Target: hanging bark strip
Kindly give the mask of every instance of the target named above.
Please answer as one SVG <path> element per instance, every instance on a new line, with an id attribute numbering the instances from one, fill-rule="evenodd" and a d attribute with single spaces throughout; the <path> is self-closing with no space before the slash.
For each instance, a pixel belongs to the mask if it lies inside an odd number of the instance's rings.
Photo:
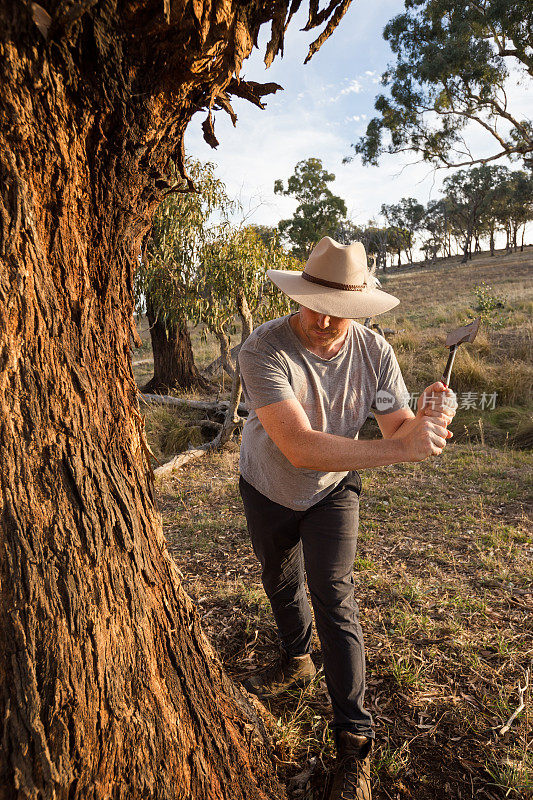
<path id="1" fill-rule="evenodd" d="M 43 4 L 0 2 L 0 435 L 3 447 L 1 466 L 0 614 L 0 800 L 133 800 L 140 798 L 203 800 L 261 800 L 284 797 L 268 757 L 268 737 L 250 702 L 227 678 L 200 629 L 197 613 L 182 589 L 177 570 L 167 551 L 154 499 L 130 361 L 133 277 L 141 242 L 151 223 L 151 215 L 168 186 L 163 174 L 170 157 L 183 167 L 183 134 L 194 112 L 215 107 L 219 93 L 232 94 L 231 87 L 263 24 L 272 19 L 273 5 L 256 2 L 173 2 L 94 0 L 73 4 L 66 0 L 42 0 Z M 262 87 L 241 81 L 236 88 L 260 102 Z"/>

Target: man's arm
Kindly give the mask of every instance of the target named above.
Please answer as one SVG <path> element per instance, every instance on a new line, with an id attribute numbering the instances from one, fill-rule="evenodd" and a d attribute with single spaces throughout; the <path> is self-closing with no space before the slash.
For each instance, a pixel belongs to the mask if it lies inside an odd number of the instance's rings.
<path id="1" fill-rule="evenodd" d="M 291 463 L 296 467 L 320 471 L 346 471 L 380 466 L 407 461 L 422 461 L 430 455 L 440 454 L 445 446 L 448 433 L 445 426 L 440 420 L 425 416 L 417 418 L 417 425 L 402 437 L 377 440 L 357 440 L 313 430 L 302 406 L 297 399 L 287 399 L 258 408 L 256 413 L 267 434 Z"/>
<path id="2" fill-rule="evenodd" d="M 384 439 L 389 439 L 395 437 L 404 423 L 415 418 L 415 416 L 409 407 L 404 407 L 392 412 L 384 414 L 375 413 L 375 417 Z"/>

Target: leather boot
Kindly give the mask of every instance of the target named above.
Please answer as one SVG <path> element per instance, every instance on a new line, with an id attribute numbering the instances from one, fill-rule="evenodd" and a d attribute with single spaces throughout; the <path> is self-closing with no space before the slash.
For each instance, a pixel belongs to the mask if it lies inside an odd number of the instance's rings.
<path id="1" fill-rule="evenodd" d="M 282 650 L 278 659 L 261 672 L 248 678 L 244 682 L 244 688 L 262 698 L 273 698 L 288 689 L 301 688 L 309 684 L 316 674 L 316 669 L 310 655 L 291 657 Z"/>
<path id="2" fill-rule="evenodd" d="M 340 730 L 337 735 L 337 755 L 335 767 L 326 784 L 324 795 L 324 800 L 371 800 L 370 761 L 370 753 L 372 746 L 372 740 L 349 732 Z"/>

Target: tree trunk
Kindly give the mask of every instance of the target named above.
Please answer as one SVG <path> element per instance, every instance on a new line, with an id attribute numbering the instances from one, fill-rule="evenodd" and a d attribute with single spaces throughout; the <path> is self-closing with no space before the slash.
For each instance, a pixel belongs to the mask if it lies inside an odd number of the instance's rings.
<path id="1" fill-rule="evenodd" d="M 189 333 L 185 322 L 177 324 L 165 323 L 159 320 L 148 297 L 147 299 L 147 318 L 149 323 L 154 363 L 154 377 L 140 390 L 144 393 L 155 393 L 168 394 L 170 390 L 178 388 L 183 389 L 199 388 L 207 391 L 210 387 L 209 382 L 201 376 L 196 367 Z"/>
<path id="2" fill-rule="evenodd" d="M 228 335 L 222 330 L 216 332 L 216 334 L 220 347 L 220 360 L 223 368 L 232 379 L 235 371 L 235 365 L 232 359 L 232 349 L 230 349 L 230 340 Z"/>
<path id="3" fill-rule="evenodd" d="M 201 631 L 198 615 L 182 587 L 162 534 L 130 360 L 134 276 L 142 241 L 150 227 L 152 213 L 169 187 L 163 175 L 170 155 L 182 163 L 184 130 L 195 110 L 228 104 L 228 91 L 257 101 L 270 89 L 232 80 L 274 8 L 258 2 L 205 4 L 126 2 L 69 3 L 58 0 L 48 4 L 54 19 L 39 5 L 20 3 L 0 4 L 0 433 L 3 444 L 1 476 L 0 613 L 0 800 L 21 800 L 266 800 L 285 796 L 274 775 L 265 734 L 250 702 L 228 679 Z M 203 124 L 208 140 L 215 142 L 211 116 Z"/>
<path id="4" fill-rule="evenodd" d="M 242 418 L 239 417 L 238 410 L 242 392 L 239 363 L 237 357 L 233 376 L 229 404 L 225 416 L 222 428 L 213 442 L 214 449 L 223 446 L 232 436 L 237 427 L 242 424 Z M 241 323 L 241 337 L 240 346 L 244 343 L 253 330 L 253 318 L 246 297 L 242 291 L 237 291 L 237 307 Z"/>
<path id="5" fill-rule="evenodd" d="M 211 363 L 202 370 L 203 377 L 208 378 L 213 376 L 222 369 L 226 371 L 230 365 L 234 372 L 234 358 L 237 358 L 240 346 L 239 344 L 229 350 L 230 364 L 228 365 L 224 364 L 223 358 L 220 356 L 212 361 Z M 233 376 L 233 372 L 230 375 L 231 378 Z"/>
<path id="6" fill-rule="evenodd" d="M 494 231 L 494 227 L 491 227 L 490 232 L 490 255 L 493 257 L 495 254 L 495 242 Z"/>
<path id="7" fill-rule="evenodd" d="M 471 238 L 472 234 L 469 230 L 466 235 L 463 247 L 463 257 L 460 263 L 467 263 L 469 256 L 471 242 Z"/>

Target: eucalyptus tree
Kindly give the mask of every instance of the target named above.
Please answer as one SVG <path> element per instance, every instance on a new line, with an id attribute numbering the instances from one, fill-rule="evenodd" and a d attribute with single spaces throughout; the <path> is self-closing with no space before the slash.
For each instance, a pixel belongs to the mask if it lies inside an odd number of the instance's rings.
<path id="1" fill-rule="evenodd" d="M 411 234 L 407 229 L 391 225 L 390 225 L 385 228 L 386 244 L 387 251 L 391 254 L 391 265 L 393 253 L 398 257 L 397 267 L 401 267 L 401 253 L 405 250 L 407 253 L 411 248 L 413 244 Z"/>
<path id="2" fill-rule="evenodd" d="M 490 208 L 494 187 L 499 184 L 505 179 L 506 168 L 492 165 L 485 165 L 465 170 L 460 170 L 444 179 L 444 186 L 445 196 L 450 206 L 450 220 L 452 227 L 462 238 L 463 264 L 471 257 L 472 243 L 473 238 L 480 236 L 482 220 Z"/>
<path id="3" fill-rule="evenodd" d="M 235 327 L 236 317 L 240 322 L 240 344 L 248 337 L 255 326 L 269 319 L 289 313 L 294 304 L 267 279 L 267 269 L 301 269 L 301 263 L 284 251 L 275 235 L 265 240 L 262 235 L 263 231 L 254 226 L 238 227 L 226 222 L 211 229 L 209 239 L 205 239 L 195 276 L 195 291 L 187 294 L 187 316 L 195 322 L 203 324 L 220 342 L 221 361 L 232 378 L 229 407 L 223 427 L 211 446 L 216 447 L 223 445 L 230 437 L 239 421 L 237 411 L 241 395 L 241 385 L 238 361 L 234 364 L 231 360 L 231 332 Z"/>
<path id="4" fill-rule="evenodd" d="M 292 218 L 281 220 L 278 225 L 283 238 L 291 245 L 291 252 L 297 258 L 306 259 L 317 242 L 326 235 L 333 236 L 338 227 L 345 219 L 347 211 L 345 201 L 332 193 L 327 184 L 335 180 L 335 175 L 323 168 L 322 161 L 317 158 L 308 158 L 297 163 L 293 174 L 289 177 L 286 188 L 281 179 L 276 180 L 274 186 L 275 193 L 295 197 L 299 203 Z"/>
<path id="5" fill-rule="evenodd" d="M 365 246 L 368 255 L 375 257 L 376 263 L 376 267 L 384 270 L 382 271 L 387 271 L 387 255 L 390 251 L 390 230 L 388 227 L 380 226 L 371 220 L 363 230 L 361 240 Z"/>
<path id="6" fill-rule="evenodd" d="M 394 237 L 400 265 L 401 261 L 401 251 L 405 249 L 411 263 L 413 262 L 412 253 L 412 249 L 416 235 L 422 228 L 425 212 L 424 206 L 414 198 L 413 197 L 403 198 L 396 204 L 382 204 L 381 209 L 381 213 L 387 221 L 388 225 L 395 229 Z"/>
<path id="7" fill-rule="evenodd" d="M 499 195 L 495 199 L 497 203 L 499 220 L 506 233 L 507 241 L 506 247 L 508 251 L 518 249 L 518 231 L 522 228 L 521 250 L 523 248 L 526 225 L 533 219 L 533 174 L 522 171 L 511 171 L 501 187 Z"/>
<path id="8" fill-rule="evenodd" d="M 365 163 L 376 164 L 382 154 L 412 151 L 438 166 L 464 166 L 491 161 L 509 155 L 531 163 L 533 159 L 533 124 L 523 112 L 520 103 L 507 89 L 508 79 L 517 80 L 522 91 L 531 90 L 533 73 L 533 5 L 530 0 L 406 0 L 405 10 L 386 25 L 383 34 L 394 54 L 394 60 L 382 77 L 382 84 L 389 90 L 376 98 L 375 107 L 378 114 L 368 124 L 365 136 L 355 144 L 356 153 L 361 154 Z M 492 150 L 489 156 L 479 157 L 470 150 L 464 134 L 470 123 L 487 135 Z"/>
<path id="9" fill-rule="evenodd" d="M 451 257 L 451 214 L 450 201 L 445 198 L 439 198 L 441 199 L 429 201 L 425 210 L 422 228 L 429 233 L 429 238 L 424 241 L 422 248 L 435 259 L 442 249 L 444 256 Z"/>
<path id="10" fill-rule="evenodd" d="M 187 185 L 174 169 L 171 178 L 175 187 L 160 205 L 154 217 L 151 233 L 147 240 L 136 279 L 138 309 L 145 309 L 149 324 L 154 361 L 154 377 L 143 387 L 142 392 L 167 393 L 170 389 L 179 388 L 188 389 L 196 387 L 207 388 L 208 384 L 200 375 L 195 365 L 187 323 L 188 298 L 195 293 L 196 273 L 199 263 L 199 255 L 204 245 L 214 214 L 225 217 L 233 208 L 222 181 L 216 177 L 214 164 L 210 163 L 203 164 L 189 158 L 184 164 L 195 185 L 195 192 L 186 191 Z"/>
<path id="11" fill-rule="evenodd" d="M 342 244 L 347 245 L 357 241 L 363 241 L 363 229 L 348 219 L 345 219 L 340 221 L 332 236 L 335 240 Z"/>
<path id="12" fill-rule="evenodd" d="M 1 437 L 2 443 L 0 572 L 2 584 L 0 624 L 0 795 L 6 798 L 97 800 L 108 797 L 207 800 L 279 800 L 285 793 L 276 778 L 264 725 L 245 695 L 229 679 L 201 630 L 199 615 L 184 590 L 163 535 L 130 359 L 134 279 L 141 247 L 156 209 L 170 187 L 166 171 L 171 158 L 184 170 L 183 137 L 192 115 L 205 110 L 204 135 L 215 146 L 214 110 L 223 109 L 233 116 L 232 95 L 257 103 L 278 86 L 243 80 L 239 73 L 265 22 L 273 23 L 265 57 L 268 65 L 282 48 L 286 25 L 301 3 L 261 2 L 114 0 L 42 0 L 38 3 L 0 3 L 0 267 Z M 310 49 L 313 53 L 334 28 L 349 2 L 331 4 L 325 14 L 312 2 L 307 27 L 326 26 Z"/>

